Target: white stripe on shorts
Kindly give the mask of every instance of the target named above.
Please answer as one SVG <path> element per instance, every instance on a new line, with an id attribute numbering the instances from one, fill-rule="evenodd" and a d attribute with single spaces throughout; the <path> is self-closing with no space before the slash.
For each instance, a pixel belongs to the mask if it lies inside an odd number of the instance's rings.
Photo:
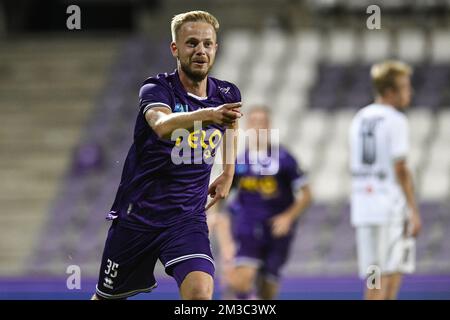
<path id="1" fill-rule="evenodd" d="M 166 268 L 176 263 L 190 259 L 195 258 L 202 258 L 207 260 L 211 262 L 215 268 L 215 264 L 212 258 L 205 254 L 190 254 L 188 255 L 180 256 L 180 257 L 173 259 L 169 261 L 165 264 L 165 268 Z"/>
<path id="2" fill-rule="evenodd" d="M 127 292 L 113 295 L 109 294 L 103 292 L 98 289 L 98 284 L 96 287 L 96 294 L 105 299 L 121 299 L 130 297 L 140 293 L 149 292 L 150 292 L 158 286 L 157 282 L 155 282 L 155 284 L 148 288 L 134 290 Z"/>

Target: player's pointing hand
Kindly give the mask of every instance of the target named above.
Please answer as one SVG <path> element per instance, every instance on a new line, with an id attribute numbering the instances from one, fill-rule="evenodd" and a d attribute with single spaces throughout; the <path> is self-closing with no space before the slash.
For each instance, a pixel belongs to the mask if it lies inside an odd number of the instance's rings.
<path id="1" fill-rule="evenodd" d="M 239 108 L 243 105 L 240 101 L 239 103 L 229 103 L 221 105 L 215 108 L 211 108 L 210 113 L 211 122 L 221 125 L 231 125 L 240 118 L 242 117 L 242 113 L 241 113 Z"/>
<path id="2" fill-rule="evenodd" d="M 221 200 L 227 197 L 232 184 L 233 179 L 232 175 L 231 177 L 226 175 L 227 174 L 222 173 L 221 175 L 217 177 L 213 183 L 209 186 L 208 193 L 213 199 L 208 203 L 205 209 L 206 211 L 210 208 L 220 200 Z"/>

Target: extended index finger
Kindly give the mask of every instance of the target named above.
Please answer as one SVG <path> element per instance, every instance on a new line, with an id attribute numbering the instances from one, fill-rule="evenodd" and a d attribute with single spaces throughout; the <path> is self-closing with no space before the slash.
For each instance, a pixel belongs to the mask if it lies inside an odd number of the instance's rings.
<path id="1" fill-rule="evenodd" d="M 242 103 L 240 102 L 236 102 L 238 103 L 229 103 L 222 105 L 227 109 L 231 109 L 229 110 L 236 108 L 238 108 L 242 106 Z"/>
<path id="2" fill-rule="evenodd" d="M 242 117 L 242 114 L 239 112 L 224 110 L 223 115 L 227 118 L 234 120 L 235 120 Z"/>

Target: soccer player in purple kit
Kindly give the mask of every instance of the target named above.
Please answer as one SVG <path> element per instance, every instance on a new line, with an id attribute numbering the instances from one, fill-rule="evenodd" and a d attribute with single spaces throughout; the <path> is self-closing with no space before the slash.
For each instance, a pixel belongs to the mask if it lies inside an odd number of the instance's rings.
<path id="1" fill-rule="evenodd" d="M 270 117 L 269 111 L 266 107 L 256 106 L 246 112 L 247 130 L 256 130 L 256 143 L 250 143 L 243 153 L 238 155 L 233 185 L 237 188 L 235 196 L 227 206 L 229 214 L 221 214 L 215 227 L 225 271 L 225 282 L 237 298 L 244 299 L 250 298 L 255 287 L 257 297 L 266 300 L 277 298 L 279 284 L 280 270 L 288 258 L 290 245 L 295 234 L 296 224 L 300 215 L 305 211 L 312 201 L 312 197 L 306 174 L 302 170 L 293 156 L 282 146 L 271 142 L 271 135 L 261 134 L 263 132 L 269 133 Z M 227 267 L 231 259 L 234 267 Z M 273 147 L 278 148 L 278 152 L 273 152 Z"/>
<path id="2" fill-rule="evenodd" d="M 214 264 L 209 242 L 205 211 L 221 199 L 226 197 L 232 184 L 237 140 L 235 136 L 226 141 L 225 129 L 235 130 L 240 116 L 241 97 L 239 90 L 234 84 L 207 76 L 214 62 L 217 47 L 216 34 L 220 25 L 215 17 L 205 11 L 192 11 L 177 15 L 172 19 L 171 30 L 172 34 L 171 51 L 177 62 L 177 70 L 170 74 L 165 73 L 147 79 L 139 91 L 140 107 L 135 126 L 133 143 L 126 158 L 119 187 L 108 218 L 113 221 L 109 230 L 103 254 L 97 286 L 93 299 L 123 299 L 142 292 L 148 292 L 157 286 L 153 271 L 158 259 L 163 263 L 166 273 L 176 279 L 182 299 L 212 299 Z M 223 159 L 233 159 L 223 165 L 223 173 L 208 187 L 212 163 L 207 159 L 212 159 L 222 141 Z M 183 154 L 181 164 L 174 151 L 178 147 L 188 147 L 189 154 Z M 186 136 L 174 136 L 176 131 L 188 129 Z M 202 159 L 200 163 L 194 157 L 199 151 Z M 207 206 L 208 194 L 213 198 Z"/>

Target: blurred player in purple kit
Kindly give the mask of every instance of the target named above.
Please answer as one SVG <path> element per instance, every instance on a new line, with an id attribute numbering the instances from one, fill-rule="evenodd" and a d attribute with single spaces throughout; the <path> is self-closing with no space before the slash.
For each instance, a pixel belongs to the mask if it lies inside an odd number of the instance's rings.
<path id="1" fill-rule="evenodd" d="M 275 299 L 278 293 L 280 270 L 287 260 L 291 243 L 294 236 L 298 218 L 310 204 L 312 200 L 311 193 L 306 175 L 300 168 L 292 155 L 282 145 L 276 145 L 278 152 L 274 153 L 269 135 L 260 135 L 261 132 L 269 132 L 270 118 L 268 108 L 257 106 L 246 113 L 247 121 L 247 130 L 256 130 L 257 142 L 249 145 L 243 153 L 238 156 L 237 160 L 234 184 L 237 188 L 235 196 L 228 206 L 229 215 L 221 215 L 215 227 L 222 257 L 225 264 L 232 262 L 233 267 L 225 266 L 225 277 L 231 291 L 239 298 L 245 299 L 251 296 L 255 287 L 257 296 L 262 299 Z"/>
<path id="2" fill-rule="evenodd" d="M 219 200 L 227 196 L 233 180 L 236 140 L 234 136 L 226 142 L 225 129 L 237 129 L 237 121 L 242 115 L 239 110 L 241 98 L 239 90 L 234 84 L 207 76 L 214 62 L 217 47 L 216 34 L 220 26 L 215 17 L 204 11 L 192 11 L 174 16 L 171 26 L 172 36 L 171 51 L 177 62 L 177 70 L 170 74 L 165 73 L 147 79 L 139 91 L 140 105 L 134 132 L 134 140 L 126 158 L 120 184 L 108 218 L 113 221 L 108 234 L 103 254 L 96 291 L 92 299 L 123 299 L 141 292 L 148 292 L 157 286 L 153 271 L 158 258 L 163 264 L 166 272 L 177 281 L 182 299 L 211 299 L 213 291 L 214 260 L 211 253 L 205 211 Z M 232 159 L 229 164 L 224 164 L 222 174 L 208 187 L 212 163 L 207 159 L 213 159 L 221 141 L 223 146 L 223 159 Z M 185 137 L 174 134 L 181 129 L 188 133 Z M 177 158 L 176 148 L 180 148 L 186 152 Z M 208 193 L 213 198 L 207 207 Z M 198 164 L 198 153 L 202 159 Z"/>

